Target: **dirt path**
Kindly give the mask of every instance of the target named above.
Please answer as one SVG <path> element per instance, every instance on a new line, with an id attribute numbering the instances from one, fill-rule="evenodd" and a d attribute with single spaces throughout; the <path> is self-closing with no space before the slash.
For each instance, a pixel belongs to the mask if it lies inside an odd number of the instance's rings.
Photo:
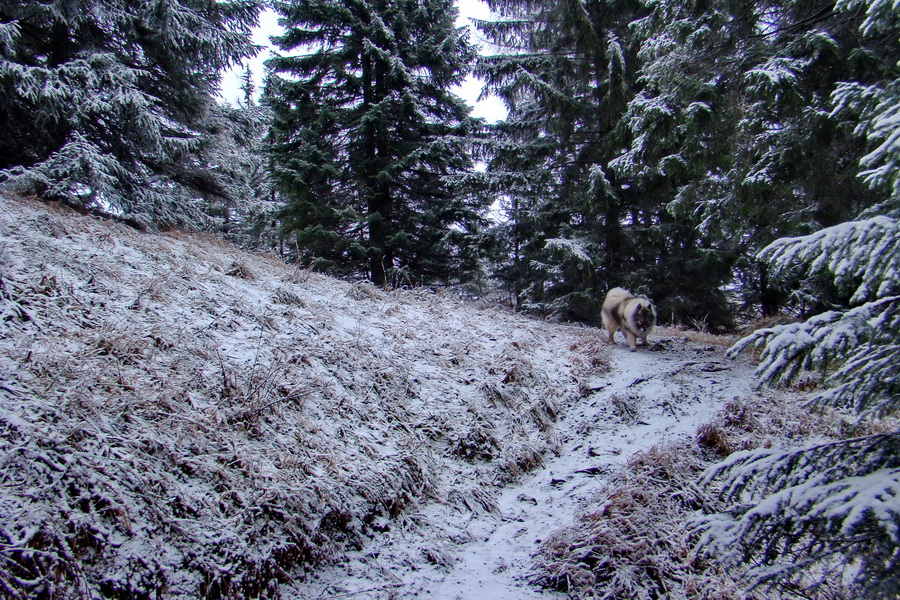
<path id="1" fill-rule="evenodd" d="M 351 557 L 347 564 L 329 570 L 307 588 L 314 598 L 429 598 L 441 600 L 523 600 L 555 596 L 526 584 L 534 552 L 547 534 L 570 524 L 585 503 L 601 491 L 608 479 L 632 454 L 683 436 L 690 436 L 731 398 L 753 394 L 752 367 L 743 361 L 734 362 L 724 357 L 724 349 L 673 339 L 661 343 L 656 351 L 641 348 L 633 354 L 623 345 L 611 348 L 612 369 L 590 383 L 593 393 L 557 423 L 562 446 L 558 455 L 547 459 L 544 466 L 498 493 L 495 511 L 462 514 L 435 503 L 409 517 L 416 526 L 390 533 Z"/>

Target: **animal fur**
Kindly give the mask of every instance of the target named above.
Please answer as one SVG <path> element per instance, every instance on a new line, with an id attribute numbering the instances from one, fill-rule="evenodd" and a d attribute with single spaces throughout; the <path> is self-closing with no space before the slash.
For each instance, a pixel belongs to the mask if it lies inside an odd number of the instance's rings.
<path id="1" fill-rule="evenodd" d="M 602 318 L 604 326 L 608 330 L 610 344 L 614 341 L 614 335 L 617 330 L 621 330 L 625 336 L 632 352 L 636 350 L 636 343 L 638 338 L 642 339 L 643 345 L 647 345 L 647 338 L 655 325 L 657 315 L 655 307 L 647 297 L 636 297 L 627 290 L 617 286 L 609 291 L 602 306 Z"/>

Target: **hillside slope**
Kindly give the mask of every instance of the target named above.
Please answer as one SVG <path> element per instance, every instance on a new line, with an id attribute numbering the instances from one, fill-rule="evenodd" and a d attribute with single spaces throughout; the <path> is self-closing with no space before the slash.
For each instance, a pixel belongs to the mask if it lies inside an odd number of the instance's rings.
<path id="1" fill-rule="evenodd" d="M 840 434 L 840 420 L 801 409 L 799 392 L 758 390 L 749 360 L 726 361 L 723 346 L 657 331 L 650 347 L 631 353 L 623 343 L 609 345 L 596 329 L 539 322 L 425 290 L 386 291 L 298 270 L 274 258 L 247 253 L 207 236 L 143 233 L 39 202 L 0 195 L 0 598 L 318 598 L 472 600 L 521 600 L 546 597 L 742 598 L 739 585 L 720 569 L 693 559 L 688 523 L 697 506 L 713 504 L 714 491 L 701 491 L 695 483 L 701 470 L 735 449 L 789 444 Z"/>
<path id="2" fill-rule="evenodd" d="M 496 505 L 497 484 L 512 481 L 562 446 L 556 418 L 591 393 L 591 381 L 606 368 L 605 347 L 593 330 L 546 324 L 491 309 L 482 310 L 425 290 L 387 292 L 291 268 L 276 259 L 242 252 L 213 238 L 178 234 L 150 235 L 30 200 L 0 196 L 0 588 L 11 598 L 70 597 L 157 598 L 290 597 L 310 571 L 327 564 L 427 502 L 466 512 Z"/>

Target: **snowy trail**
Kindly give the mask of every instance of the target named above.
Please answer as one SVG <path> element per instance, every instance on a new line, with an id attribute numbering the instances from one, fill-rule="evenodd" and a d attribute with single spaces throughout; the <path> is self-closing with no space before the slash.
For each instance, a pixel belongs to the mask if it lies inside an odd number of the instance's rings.
<path id="1" fill-rule="evenodd" d="M 413 516 L 420 527 L 376 540 L 346 564 L 328 571 L 308 589 L 321 597 L 384 598 L 420 597 L 441 600 L 511 600 L 560 596 L 528 585 L 526 579 L 539 543 L 554 531 L 571 524 L 585 503 L 601 491 L 610 476 L 633 454 L 658 444 L 693 435 L 698 426 L 711 420 L 715 413 L 731 398 L 753 394 L 753 368 L 745 362 L 725 359 L 724 349 L 675 339 L 666 340 L 654 351 L 643 348 L 632 354 L 623 343 L 610 349 L 612 363 L 610 372 L 591 381 L 592 394 L 567 412 L 556 425 L 563 443 L 559 455 L 547 459 L 542 467 L 499 492 L 496 510 L 476 515 L 453 512 L 434 504 Z"/>
<path id="2" fill-rule="evenodd" d="M 545 322 L 428 289 L 385 291 L 300 270 L 274 259 L 188 235 L 151 235 L 0 194 L 0 265 L 3 277 L 4 336 L 0 343 L 0 414 L 7 465 L 25 483 L 0 490 L 5 524 L 28 536 L 50 530 L 61 545 L 68 544 L 65 532 L 87 528 L 92 550 L 81 563 L 87 587 L 131 597 L 166 584 L 172 597 L 194 597 L 202 585 L 233 586 L 237 595 L 274 582 L 268 569 L 285 569 L 277 587 L 283 598 L 530 598 L 541 594 L 526 583 L 538 541 L 571 524 L 575 515 L 632 453 L 682 433 L 689 435 L 729 396 L 720 351 L 665 339 L 657 349 L 629 353 L 623 343 L 607 348 L 596 329 Z M 125 508 L 121 520 L 104 511 L 82 509 L 81 495 Z M 305 536 L 314 540 L 320 554 L 284 553 Z M 48 486 L 43 464 L 59 473 Z"/>

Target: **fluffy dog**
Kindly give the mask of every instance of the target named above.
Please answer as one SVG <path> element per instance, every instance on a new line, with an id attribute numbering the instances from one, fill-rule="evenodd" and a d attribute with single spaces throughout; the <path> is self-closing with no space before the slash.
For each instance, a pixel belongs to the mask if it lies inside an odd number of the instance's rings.
<path id="1" fill-rule="evenodd" d="M 602 306 L 602 321 L 609 334 L 610 343 L 614 342 L 614 335 L 617 330 L 622 330 L 633 353 L 636 349 L 636 342 L 639 337 L 647 346 L 647 337 L 655 325 L 657 315 L 655 307 L 647 297 L 636 297 L 627 290 L 617 286 L 609 291 Z"/>

